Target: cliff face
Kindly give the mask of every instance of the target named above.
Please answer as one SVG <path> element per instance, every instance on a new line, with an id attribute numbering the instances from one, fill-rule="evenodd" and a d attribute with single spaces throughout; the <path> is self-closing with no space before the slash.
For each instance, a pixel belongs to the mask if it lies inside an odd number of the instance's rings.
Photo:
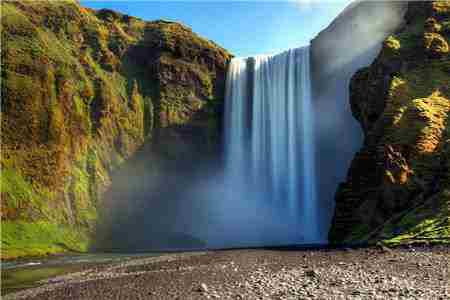
<path id="1" fill-rule="evenodd" d="M 314 124 L 315 138 L 318 193 L 321 220 L 320 229 L 324 237 L 328 233 L 334 210 L 334 196 L 339 183 L 344 181 L 352 159 L 361 146 L 363 140 L 361 127 L 352 116 L 349 100 L 349 92 L 348 85 L 353 74 L 358 70 L 371 64 L 377 55 L 385 38 L 401 26 L 407 2 L 399 1 L 355 1 L 348 6 L 335 20 L 316 37 L 311 41 L 313 98 L 315 113 Z"/>
<path id="2" fill-rule="evenodd" d="M 398 243 L 424 241 L 450 242 L 450 206 L 450 119 L 450 60 L 449 56 L 450 20 L 450 1 L 433 2 L 410 2 L 405 17 L 405 24 L 402 29 L 387 38 L 379 55 L 369 67 L 361 69 L 353 76 L 350 86 L 350 99 L 353 115 L 360 123 L 364 132 L 364 145 L 353 159 L 346 181 L 340 185 L 336 195 L 336 209 L 329 238 L 331 242 L 384 240 L 389 243 Z"/>
<path id="3" fill-rule="evenodd" d="M 97 217 L 97 210 L 111 184 L 112 174 L 145 145 L 164 145 L 164 147 L 152 147 L 152 152 L 170 152 L 171 158 L 189 155 L 190 151 L 212 153 L 216 152 L 220 130 L 220 112 L 223 100 L 225 71 L 230 55 L 223 49 L 211 42 L 200 37 L 181 24 L 163 21 L 145 22 L 139 19 L 107 10 L 96 11 L 84 8 L 74 1 L 2 1 L 2 127 L 1 160 L 2 258 L 62 251 L 67 249 L 82 250 L 86 248 L 89 234 L 93 231 Z"/>

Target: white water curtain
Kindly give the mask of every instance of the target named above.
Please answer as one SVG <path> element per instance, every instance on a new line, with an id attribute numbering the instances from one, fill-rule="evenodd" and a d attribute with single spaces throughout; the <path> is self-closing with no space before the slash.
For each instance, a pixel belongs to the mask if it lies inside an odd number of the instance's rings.
<path id="1" fill-rule="evenodd" d="M 311 94 L 310 69 L 310 47 L 295 48 L 276 55 L 233 59 L 230 64 L 226 89 L 225 127 L 226 179 L 230 183 L 230 187 L 237 183 L 245 185 L 247 195 L 235 195 L 241 201 L 252 201 L 251 207 L 258 207 L 258 203 L 273 210 L 277 220 L 272 220 L 266 224 L 284 223 L 289 225 L 295 240 L 287 241 L 279 241 L 279 243 L 313 243 L 323 240 L 319 235 L 318 224 L 318 212 L 316 192 L 313 121 L 313 112 Z"/>

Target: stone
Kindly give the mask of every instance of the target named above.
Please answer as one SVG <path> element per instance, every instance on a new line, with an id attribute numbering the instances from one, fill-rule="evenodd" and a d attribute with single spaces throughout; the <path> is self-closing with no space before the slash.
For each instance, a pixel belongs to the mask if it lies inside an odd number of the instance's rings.
<path id="1" fill-rule="evenodd" d="M 305 276 L 315 278 L 319 277 L 319 275 L 316 271 L 312 270 L 306 270 L 305 272 Z"/>
<path id="2" fill-rule="evenodd" d="M 381 251 L 385 253 L 393 253 L 393 250 L 381 243 L 379 243 L 378 246 Z"/>
<path id="3" fill-rule="evenodd" d="M 198 292 L 207 293 L 208 291 L 208 287 L 205 283 L 201 283 L 199 287 L 197 289 Z"/>

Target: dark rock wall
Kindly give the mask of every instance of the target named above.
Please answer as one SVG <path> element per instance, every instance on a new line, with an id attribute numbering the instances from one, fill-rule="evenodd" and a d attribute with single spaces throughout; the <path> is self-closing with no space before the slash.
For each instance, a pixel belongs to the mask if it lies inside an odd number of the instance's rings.
<path id="1" fill-rule="evenodd" d="M 324 30 L 311 42 L 312 60 L 312 69 L 315 118 L 316 149 L 317 179 L 322 222 L 319 226 L 324 235 L 328 232 L 334 210 L 334 196 L 339 183 L 344 180 L 351 161 L 357 151 L 361 146 L 363 137 L 360 125 L 352 116 L 349 98 L 349 85 L 350 79 L 355 72 L 362 67 L 369 65 L 375 58 L 382 45 L 382 41 L 403 22 L 402 17 L 406 3 L 398 1 L 358 1 L 351 4 Z"/>
<path id="2" fill-rule="evenodd" d="M 409 2 L 404 26 L 385 40 L 382 48 L 374 62 L 368 67 L 361 69 L 353 76 L 350 86 L 350 102 L 354 117 L 359 121 L 364 132 L 364 144 L 353 160 L 345 182 L 340 185 L 336 195 L 336 208 L 329 239 L 336 243 L 384 240 L 394 244 L 406 242 L 449 242 L 450 231 L 449 222 L 449 149 L 449 129 L 448 124 L 450 75 L 449 64 L 449 27 L 450 1 Z"/>

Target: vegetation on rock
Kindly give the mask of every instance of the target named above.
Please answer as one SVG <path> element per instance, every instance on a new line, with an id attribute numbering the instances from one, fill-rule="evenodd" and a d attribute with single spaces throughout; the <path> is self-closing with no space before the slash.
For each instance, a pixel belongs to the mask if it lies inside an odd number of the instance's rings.
<path id="1" fill-rule="evenodd" d="M 421 242 L 450 242 L 450 161 L 450 59 L 448 47 L 450 34 L 447 28 L 450 15 L 450 1 L 430 2 L 409 2 L 404 24 L 400 31 L 387 38 L 378 57 L 372 65 L 357 72 L 351 82 L 351 105 L 354 116 L 361 123 L 365 136 L 364 144 L 353 160 L 346 182 L 340 185 L 336 197 L 336 210 L 329 238 L 334 242 L 374 242 L 382 240 L 390 244 Z"/>
<path id="2" fill-rule="evenodd" d="M 212 120 L 218 121 L 217 109 L 211 111 L 207 109 L 222 101 L 225 68 L 230 55 L 217 45 L 200 37 L 181 24 L 162 21 L 149 22 L 108 10 L 96 11 L 82 7 L 75 1 L 2 1 L 2 8 L 2 123 L 1 166 L 2 258 L 57 252 L 67 249 L 84 250 L 96 224 L 98 206 L 104 201 L 103 196 L 111 183 L 111 174 L 129 158 L 145 143 L 154 143 L 171 125 L 190 125 L 195 117 L 201 121 L 200 130 L 210 130 L 206 124 Z"/>

